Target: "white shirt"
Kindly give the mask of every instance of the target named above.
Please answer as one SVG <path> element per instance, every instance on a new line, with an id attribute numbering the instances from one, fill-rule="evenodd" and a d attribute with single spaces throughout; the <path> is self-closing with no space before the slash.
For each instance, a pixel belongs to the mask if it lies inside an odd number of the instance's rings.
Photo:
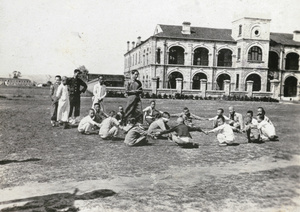
<path id="1" fill-rule="evenodd" d="M 56 96 L 59 100 L 60 101 L 67 101 L 69 98 L 69 94 L 67 85 L 63 85 L 62 82 L 58 87 L 57 89 Z"/>
<path id="2" fill-rule="evenodd" d="M 106 90 L 106 86 L 104 85 L 100 85 L 100 83 L 99 83 L 95 85 L 93 91 L 94 98 L 98 98 L 96 99 L 101 100 L 106 96 L 107 93 Z"/>
<path id="3" fill-rule="evenodd" d="M 231 126 L 225 123 L 223 125 L 219 126 L 216 128 L 210 131 L 211 132 L 217 132 L 224 135 L 225 137 L 230 139 L 233 140 L 234 140 L 235 137 L 232 129 Z"/>
<path id="4" fill-rule="evenodd" d="M 78 126 L 78 130 L 79 129 L 83 128 L 84 125 L 88 123 L 90 123 L 92 125 L 97 125 L 99 124 L 95 122 L 94 119 L 96 117 L 92 118 L 88 115 L 89 116 L 84 117 L 80 122 Z"/>
<path id="5" fill-rule="evenodd" d="M 109 118 L 104 119 L 101 124 L 100 131 L 99 129 L 99 134 L 102 135 L 106 134 L 113 126 L 119 126 L 119 123 L 117 119 L 112 117 L 107 117 Z"/>

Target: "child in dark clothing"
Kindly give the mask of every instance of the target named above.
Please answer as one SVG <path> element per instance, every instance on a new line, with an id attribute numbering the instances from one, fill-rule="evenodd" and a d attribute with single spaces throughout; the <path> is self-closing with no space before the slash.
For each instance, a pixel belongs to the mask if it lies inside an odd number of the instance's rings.
<path id="1" fill-rule="evenodd" d="M 180 146 L 180 147 L 185 148 L 198 148 L 198 144 L 193 142 L 192 141 L 192 137 L 190 134 L 191 131 L 197 131 L 205 133 L 200 127 L 191 127 L 184 124 L 184 119 L 181 117 L 180 116 L 177 120 L 178 125 L 168 130 L 163 131 L 159 132 L 156 133 L 157 136 L 168 133 L 174 132 L 177 133 L 172 135 L 172 140 Z"/>

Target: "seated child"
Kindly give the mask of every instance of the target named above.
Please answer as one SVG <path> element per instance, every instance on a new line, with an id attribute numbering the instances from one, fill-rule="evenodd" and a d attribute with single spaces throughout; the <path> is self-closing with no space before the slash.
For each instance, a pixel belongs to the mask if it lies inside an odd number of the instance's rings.
<path id="1" fill-rule="evenodd" d="M 213 133 L 217 132 L 217 139 L 219 143 L 219 146 L 226 146 L 231 144 L 234 142 L 235 138 L 233 131 L 233 130 L 230 125 L 229 125 L 225 123 L 225 119 L 223 116 L 219 116 L 217 120 L 218 126 L 212 130 L 204 132 L 207 134 L 209 133 Z"/>
<path id="2" fill-rule="evenodd" d="M 274 125 L 269 122 L 266 120 L 265 119 L 264 115 L 260 114 L 261 115 L 257 115 L 257 120 L 258 124 L 257 127 L 259 131 L 260 135 L 260 140 L 263 141 L 278 141 L 278 136 L 276 134 Z"/>
<path id="3" fill-rule="evenodd" d="M 119 123 L 115 117 L 114 119 L 115 113 L 115 111 L 110 111 L 109 113 L 109 117 L 103 120 L 101 124 L 100 131 L 99 129 L 99 134 L 102 139 L 107 139 L 114 138 L 116 137 L 118 133 L 118 129 Z"/>
<path id="4" fill-rule="evenodd" d="M 100 128 L 101 125 L 99 123 L 95 122 L 95 112 L 93 108 L 91 108 L 90 110 L 89 108 L 89 112 L 88 116 L 84 117 L 80 122 L 78 126 L 78 131 L 81 133 L 86 134 L 90 134 L 94 132 L 94 131 L 93 127 L 96 126 Z"/>
<path id="5" fill-rule="evenodd" d="M 173 116 L 175 116 L 183 118 L 184 122 L 187 126 L 193 127 L 194 126 L 192 122 L 193 119 L 200 120 L 205 120 L 205 118 L 200 117 L 191 113 L 190 112 L 188 108 L 186 107 L 184 107 L 183 110 L 183 112 L 175 114 L 170 115 Z"/>
<path id="6" fill-rule="evenodd" d="M 247 138 L 249 143 L 256 142 L 260 141 L 259 140 L 259 132 L 257 128 L 258 123 L 256 119 L 253 118 L 253 111 L 249 110 L 246 115 L 245 122 L 245 126 L 243 131 L 246 132 Z"/>
<path id="7" fill-rule="evenodd" d="M 169 125 L 168 127 L 167 122 L 168 122 L 170 118 L 170 114 L 167 112 L 163 112 L 162 117 L 161 117 L 150 124 L 149 129 L 148 127 L 148 132 L 149 134 L 154 133 L 160 132 L 165 130 L 169 129 Z"/>
<path id="8" fill-rule="evenodd" d="M 201 128 L 199 127 L 191 127 L 184 124 L 184 120 L 181 116 L 177 119 L 177 123 L 178 125 L 168 130 L 163 131 L 159 132 L 156 133 L 157 136 L 168 133 L 175 132 L 175 134 L 172 134 L 172 139 L 175 143 L 184 148 L 198 148 L 198 144 L 192 142 L 192 137 L 190 134 L 191 131 L 196 131 L 203 132 Z"/>
<path id="9" fill-rule="evenodd" d="M 132 146 L 136 146 L 145 145 L 148 143 L 147 138 L 147 136 L 149 136 L 153 137 L 154 136 L 150 134 L 145 131 L 138 126 L 137 127 L 135 118 L 131 118 L 129 119 L 128 120 L 128 125 L 129 127 L 126 134 L 124 142 L 127 145 L 131 147 Z"/>
<path id="10" fill-rule="evenodd" d="M 213 128 L 216 128 L 218 126 L 217 121 L 217 120 L 219 116 L 223 116 L 225 119 L 226 120 L 230 120 L 229 118 L 223 115 L 224 113 L 224 112 L 223 108 L 219 108 L 218 110 L 217 108 L 217 115 L 211 118 L 209 118 L 206 120 L 213 121 Z"/>
<path id="11" fill-rule="evenodd" d="M 104 119 L 108 117 L 108 115 L 102 111 L 99 103 L 95 103 L 94 106 L 95 113 L 95 117 L 94 121 L 98 123 L 101 123 Z"/>
<path id="12" fill-rule="evenodd" d="M 120 105 L 118 109 L 119 109 L 119 110 L 116 115 L 116 118 L 119 122 L 121 126 L 124 126 L 125 125 L 125 121 L 124 116 L 125 115 L 123 107 Z"/>
<path id="13" fill-rule="evenodd" d="M 153 99 L 150 104 L 150 106 L 146 107 L 143 111 L 144 115 L 144 119 L 147 123 L 148 124 L 150 125 L 158 116 L 162 114 L 162 112 L 157 110 L 155 107 L 156 105 L 156 103 Z"/>
<path id="14" fill-rule="evenodd" d="M 243 131 L 244 127 L 244 122 L 242 114 L 236 112 L 233 106 L 230 106 L 229 109 L 229 124 L 232 128 L 234 132 L 239 132 Z"/>

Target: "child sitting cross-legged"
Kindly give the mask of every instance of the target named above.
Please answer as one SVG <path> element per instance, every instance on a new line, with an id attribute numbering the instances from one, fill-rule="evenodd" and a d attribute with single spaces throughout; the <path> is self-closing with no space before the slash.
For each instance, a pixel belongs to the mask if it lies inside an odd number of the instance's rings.
<path id="1" fill-rule="evenodd" d="M 138 146 L 145 145 L 148 143 L 147 136 L 155 137 L 151 134 L 147 133 L 147 131 L 144 131 L 141 127 L 136 125 L 136 119 L 134 118 L 130 118 L 129 120 L 128 118 L 128 123 L 126 129 L 126 134 L 124 142 L 127 146 Z"/>
<path id="2" fill-rule="evenodd" d="M 90 134 L 95 133 L 94 127 L 96 126 L 100 128 L 101 124 L 97 123 L 95 120 L 95 112 L 93 108 L 91 108 L 90 107 L 88 116 L 84 117 L 80 122 L 78 126 L 78 131 L 83 134 Z"/>
<path id="3" fill-rule="evenodd" d="M 213 133 L 217 132 L 217 139 L 219 143 L 219 146 L 226 146 L 231 144 L 234 142 L 235 138 L 233 131 L 233 130 L 230 125 L 225 123 L 225 119 L 223 116 L 219 116 L 217 119 L 217 124 L 218 126 L 212 130 L 204 132 L 207 134 L 209 133 Z"/>
<path id="4" fill-rule="evenodd" d="M 117 137 L 118 132 L 119 128 L 119 122 L 115 117 L 115 111 L 111 110 L 113 111 L 110 111 L 107 118 L 102 121 L 101 126 L 99 132 L 100 137 L 103 139 L 108 139 L 113 138 L 113 139 Z"/>
<path id="5" fill-rule="evenodd" d="M 172 134 L 172 140 L 180 146 L 180 147 L 185 148 L 198 148 L 199 145 L 196 143 L 192 142 L 192 137 L 190 134 L 191 131 L 196 131 L 203 132 L 201 128 L 199 127 L 191 127 L 184 124 L 184 120 L 181 116 L 177 119 L 177 123 L 178 125 L 168 130 L 163 131 L 159 132 L 156 133 L 156 136 L 160 136 L 160 135 L 169 133 L 174 132 L 176 133 L 174 134 Z"/>

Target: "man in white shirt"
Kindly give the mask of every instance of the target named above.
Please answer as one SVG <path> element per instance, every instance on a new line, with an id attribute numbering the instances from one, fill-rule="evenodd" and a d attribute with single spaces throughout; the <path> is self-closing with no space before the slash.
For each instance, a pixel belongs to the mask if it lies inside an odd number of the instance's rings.
<path id="1" fill-rule="evenodd" d="M 97 83 L 94 87 L 93 91 L 93 95 L 94 95 L 92 99 L 93 101 L 93 102 L 92 106 L 93 108 L 95 103 L 99 103 L 102 111 L 104 112 L 104 106 L 103 101 L 107 94 L 106 86 L 105 86 L 103 77 L 101 76 L 99 76 L 98 81 L 99 79 L 99 83 Z"/>
<path id="2" fill-rule="evenodd" d="M 219 116 L 217 120 L 218 126 L 219 127 L 212 129 L 214 130 L 206 131 L 205 134 L 212 133 L 218 132 L 217 133 L 217 139 L 219 143 L 219 146 L 226 146 L 231 144 L 234 142 L 235 138 L 233 131 L 231 126 L 225 123 L 225 119 L 223 116 Z"/>
<path id="3" fill-rule="evenodd" d="M 264 142 L 265 141 L 278 141 L 278 136 L 276 134 L 274 125 L 265 120 L 265 119 L 264 115 L 257 115 L 257 119 L 258 123 L 257 127 L 259 131 L 260 135 L 260 140 Z"/>
<path id="4" fill-rule="evenodd" d="M 217 121 L 217 120 L 219 116 L 223 116 L 224 117 L 226 121 L 230 120 L 228 117 L 223 115 L 224 113 L 224 112 L 223 108 L 219 108 L 218 110 L 217 108 L 217 115 L 211 118 L 209 118 L 206 120 L 213 121 L 213 128 L 216 128 L 218 126 Z"/>
<path id="5" fill-rule="evenodd" d="M 78 126 L 78 131 L 83 134 L 89 134 L 93 133 L 93 127 L 95 126 L 99 127 L 102 126 L 98 123 L 94 121 L 95 117 L 95 113 L 94 109 L 91 108 L 89 111 L 89 115 L 83 118 L 80 122 Z"/>

